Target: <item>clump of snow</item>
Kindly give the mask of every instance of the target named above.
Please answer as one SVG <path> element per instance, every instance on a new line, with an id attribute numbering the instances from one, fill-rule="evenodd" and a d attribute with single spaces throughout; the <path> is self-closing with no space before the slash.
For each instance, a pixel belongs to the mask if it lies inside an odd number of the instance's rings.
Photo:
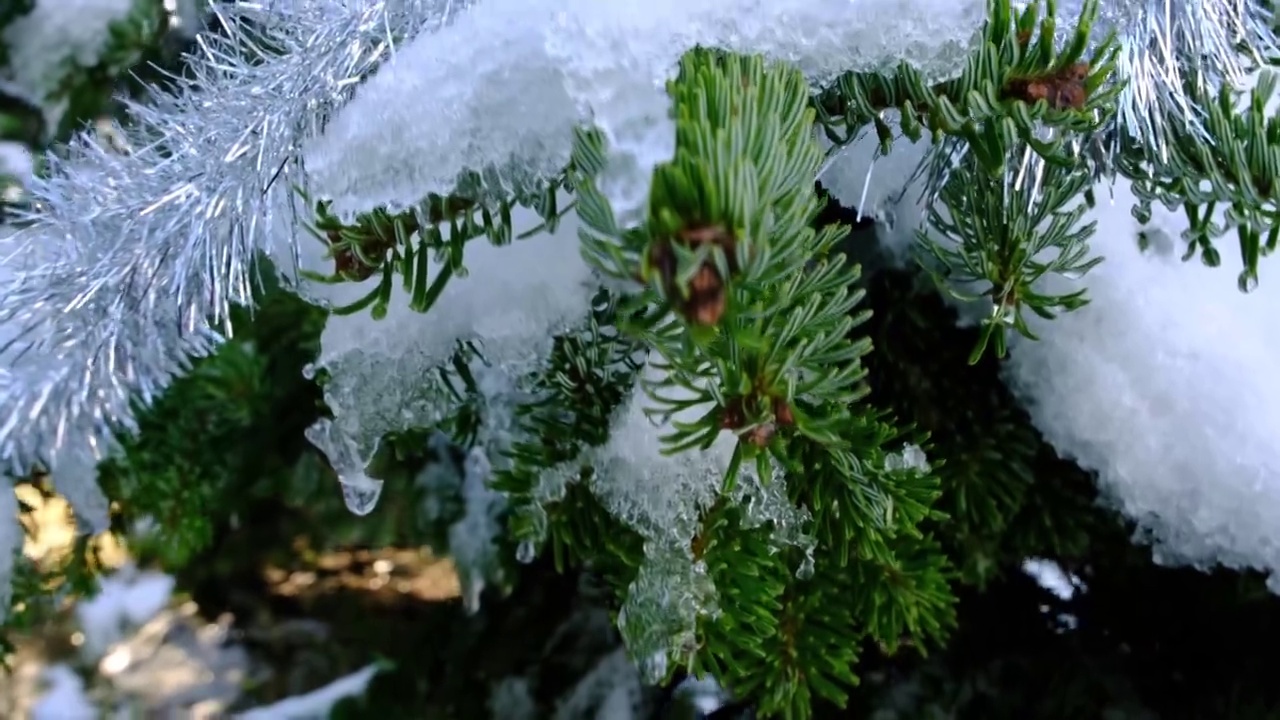
<path id="1" fill-rule="evenodd" d="M 20 143 L 12 141 L 0 140 L 0 201 L 13 201 L 19 199 L 21 195 L 21 187 L 27 184 L 35 174 L 35 158 L 26 146 Z M 13 184 L 6 187 L 5 179 Z"/>
<path id="2" fill-rule="evenodd" d="M 1043 588 L 1063 600 L 1070 600 L 1078 590 L 1084 589 L 1084 585 L 1080 578 L 1068 572 L 1057 562 L 1050 560 L 1038 558 L 1026 558 L 1021 565 L 1024 573 L 1032 578 Z"/>
<path id="3" fill-rule="evenodd" d="M 84 680 L 67 665 L 59 664 L 48 667 L 42 675 L 47 687 L 46 691 L 30 709 L 29 713 L 31 720 L 96 720 L 100 715 L 100 711 L 90 700 L 86 692 Z"/>
<path id="4" fill-rule="evenodd" d="M 1135 238 L 1141 228 L 1129 212 L 1136 199 L 1122 181 L 1114 188 L 1099 187 L 1100 206 L 1085 219 L 1100 223 L 1092 246 L 1106 261 L 1082 279 L 1046 278 L 1045 289 L 1060 293 L 1087 287 L 1092 304 L 1051 321 L 1030 317 L 1040 343 L 1014 337 L 1006 373 L 1010 384 L 1028 406 L 1035 424 L 1058 451 L 1098 474 L 1102 489 L 1125 514 L 1138 522 L 1163 562 L 1255 568 L 1275 573 L 1280 563 L 1280 448 L 1272 440 L 1280 429 L 1280 386 L 1269 380 L 1271 359 L 1280 354 L 1280 326 L 1273 321 L 1280 308 L 1280 285 L 1266 282 L 1267 262 L 1262 263 L 1263 282 L 1255 293 L 1240 294 L 1231 268 L 1207 268 L 1197 260 L 1182 263 L 1176 250 L 1187 220 L 1157 207 L 1148 235 L 1151 249 L 1143 255 Z M 930 145 L 897 139 L 889 156 L 877 158 L 877 139 L 870 134 L 835 156 L 820 180 L 839 201 L 879 219 L 878 238 L 891 257 L 904 261 L 923 224 L 922 179 L 910 179 Z M 972 324 L 989 312 L 989 303 L 967 303 L 945 296 L 960 313 L 959 324 Z"/>
<path id="5" fill-rule="evenodd" d="M 126 632 L 145 623 L 162 610 L 169 603 L 174 587 L 174 578 L 158 572 L 139 571 L 129 565 L 99 580 L 99 591 L 95 596 L 79 601 L 74 610 L 84 640 L 81 649 L 86 658 L 95 661 L 105 655 L 112 645 L 124 638 Z"/>
<path id="6" fill-rule="evenodd" d="M 885 460 L 885 466 L 887 470 L 897 472 L 908 472 L 929 473 L 930 467 L 926 455 L 920 447 L 913 443 L 909 443 L 899 452 L 889 454 Z"/>
<path id="7" fill-rule="evenodd" d="M 489 170 L 490 190 L 507 192 L 558 172 L 568 162 L 574 126 L 589 121 L 604 131 L 613 153 L 602 186 L 624 222 L 644 201 L 653 164 L 669 158 L 675 144 L 664 85 L 684 52 L 698 45 L 755 53 L 795 64 L 815 84 L 825 83 L 844 70 L 885 71 L 907 59 L 931 82 L 956 76 L 986 17 L 986 0 L 650 0 L 483 0 L 466 9 L 449 24 L 413 39 L 358 90 L 355 97 L 305 150 L 306 162 L 315 190 L 345 216 L 381 206 L 408 207 L 432 193 L 451 192 L 462 170 Z"/>
<path id="8" fill-rule="evenodd" d="M 641 659 L 641 672 L 648 681 L 662 678 L 668 658 L 694 652 L 697 621 L 718 613 L 716 591 L 703 561 L 693 550 L 705 513 L 720 496 L 738 438 L 727 429 L 706 449 L 689 449 L 673 455 L 665 454 L 663 438 L 681 423 L 694 423 L 711 408 L 710 401 L 663 413 L 650 392 L 656 392 L 668 403 L 694 402 L 699 396 L 672 376 L 670 364 L 656 351 L 650 351 L 639 383 L 611 422 L 609 442 L 585 452 L 579 459 L 544 472 L 532 495 L 538 503 L 552 503 L 563 497 L 568 484 L 578 480 L 582 466 L 591 467 L 589 488 L 607 511 L 645 540 L 645 561 L 631 585 L 618 618 L 618 625 L 633 656 Z M 805 549 L 807 558 L 797 572 L 802 576 L 812 572 L 812 552 L 817 542 L 810 531 L 811 515 L 807 508 L 795 506 L 787 496 L 785 475 L 777 467 L 771 477 L 758 477 L 753 463 L 740 468 L 736 484 L 726 499 L 744 509 L 743 526 L 749 530 L 767 525 L 773 544 Z"/>
<path id="9" fill-rule="evenodd" d="M 695 422 L 711 408 L 710 404 L 692 405 L 667 418 L 652 417 L 651 411 L 657 406 L 645 389 L 646 385 L 661 387 L 662 396 L 682 403 L 696 398 L 692 390 L 674 385 L 668 386 L 667 362 L 654 350 L 631 398 L 621 409 L 611 425 L 610 439 L 605 445 L 589 453 L 593 472 L 591 489 L 607 510 L 648 540 L 660 545 L 687 546 L 697 531 L 702 513 L 716 500 L 738 438 L 726 431 L 706 450 L 690 450 L 674 455 L 664 455 L 662 437 L 670 433 L 677 424 Z"/>
<path id="10" fill-rule="evenodd" d="M 690 676 L 684 679 L 676 688 L 673 694 L 675 700 L 680 701 L 697 713 L 699 717 L 706 717 L 725 705 L 731 698 L 724 688 L 713 678 L 709 676 L 701 678 Z"/>
<path id="11" fill-rule="evenodd" d="M 84 69 L 96 66 L 110 42 L 111 24 L 124 20 L 135 6 L 136 0 L 38 0 L 31 12 L 18 18 L 4 29 L 0 36 L 9 53 L 8 71 L 16 83 L 43 102 L 52 98 L 65 80 L 69 63 Z M 45 109 L 50 121 L 55 123 L 61 112 L 51 107 Z"/>
<path id="12" fill-rule="evenodd" d="M 1054 291 L 1087 287 L 1092 303 L 1082 309 L 1032 326 L 1042 340 L 1013 342 L 1006 380 L 1025 403 L 1036 426 L 1060 453 L 1097 473 L 1101 488 L 1116 506 L 1140 525 L 1160 561 L 1204 567 L 1216 564 L 1271 572 L 1271 588 L 1280 593 L 1280 424 L 1280 384 L 1275 375 L 1275 359 L 1280 356 L 1280 276 L 1268 278 L 1268 260 L 1262 261 L 1260 287 L 1249 295 L 1238 291 L 1235 272 L 1229 267 L 1208 268 L 1197 260 L 1183 263 L 1169 241 L 1167 253 L 1141 252 L 1135 239 L 1140 227 L 1128 212 L 1135 199 L 1125 183 L 1117 183 L 1113 205 L 1106 204 L 1107 188 L 1100 189 L 1094 248 L 1107 259 L 1079 281 L 1050 278 Z M 1177 239 L 1186 226 L 1185 219 L 1156 207 L 1151 228 Z"/>
<path id="13" fill-rule="evenodd" d="M 737 440 L 733 434 L 726 431 L 706 450 L 689 450 L 676 455 L 663 455 L 661 438 L 682 422 L 693 422 L 709 409 L 698 404 L 667 417 L 651 417 L 655 405 L 644 386 L 658 385 L 664 397 L 679 401 L 694 400 L 693 390 L 667 385 L 669 367 L 656 351 L 652 352 L 631 400 L 621 408 L 611 427 L 610 441 L 587 454 L 593 469 L 591 491 L 610 513 L 645 538 L 645 563 L 630 586 L 617 622 L 632 656 L 642 659 L 642 671 L 647 680 L 661 679 L 668 656 L 692 645 L 698 618 L 715 611 L 715 589 L 701 560 L 694 557 L 691 547 L 703 514 L 717 498 Z"/>
<path id="14" fill-rule="evenodd" d="M 322 720 L 329 717 L 334 706 L 345 699 L 365 694 L 369 684 L 382 668 L 376 664 L 371 664 L 358 671 L 342 677 L 312 692 L 283 699 L 275 703 L 250 710 L 236 715 L 239 720 Z"/>
<path id="15" fill-rule="evenodd" d="M 467 244 L 464 256 L 467 275 L 454 275 L 433 307 L 425 315 L 408 308 L 408 296 L 398 285 L 385 318 L 375 321 L 367 311 L 347 316 L 330 315 L 321 338 L 321 353 L 314 366 L 329 373 L 324 397 L 334 419 L 319 422 L 307 435 L 325 453 L 364 512 L 371 510 L 381 484 L 364 476 L 364 468 L 386 433 L 433 426 L 457 404 L 433 372 L 448 361 L 460 341 L 473 342 L 484 356 L 484 363 L 472 363 L 481 394 L 491 400 L 485 431 L 502 435 L 510 421 L 503 405 L 513 380 L 538 365 L 550 350 L 554 335 L 568 330 L 589 312 L 589 301 L 597 285 L 579 250 L 576 219 L 569 215 L 553 233 L 543 233 L 499 248 L 480 238 Z M 310 291 L 346 293 L 331 299 L 341 303 L 370 290 L 370 284 L 312 287 Z M 541 223 L 534 211 L 519 208 L 511 216 L 517 233 Z M 440 265 L 432 263 L 432 279 Z"/>

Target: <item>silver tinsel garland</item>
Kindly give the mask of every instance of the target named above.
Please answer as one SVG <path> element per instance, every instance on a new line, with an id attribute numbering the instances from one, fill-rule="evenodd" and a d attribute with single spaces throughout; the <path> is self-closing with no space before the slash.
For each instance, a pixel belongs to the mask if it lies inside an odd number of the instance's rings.
<path id="1" fill-rule="evenodd" d="M 1103 0 L 1099 32 L 1114 29 L 1122 40 L 1123 50 L 1118 59 L 1117 74 L 1128 81 L 1120 100 L 1116 127 L 1147 149 L 1150 158 L 1161 160 L 1170 121 L 1183 123 L 1208 141 L 1209 136 L 1201 124 L 1202 114 L 1188 95 L 1187 87 L 1207 89 L 1212 95 L 1225 83 L 1239 88 L 1264 59 L 1279 54 L 1270 3 L 1260 0 Z M 1077 16 L 1082 0 L 1068 0 L 1062 4 L 1065 17 Z"/>
<path id="2" fill-rule="evenodd" d="M 149 403 L 195 357 L 212 351 L 225 333 L 230 307 L 252 301 L 256 255 L 266 253 L 285 269 L 294 266 L 294 240 L 293 187 L 304 182 L 299 149 L 349 97 L 355 85 L 394 52 L 395 44 L 444 23 L 467 3 L 444 0 L 269 0 L 214 4 L 223 33 L 202 37 L 185 79 L 130 108 L 132 123 L 122 130 L 127 150 L 107 148 L 86 134 L 49 157 L 49 173 L 30 188 L 33 204 L 18 235 L 0 241 L 0 460 L 14 474 L 67 462 L 81 467 L 109 449 L 113 435 L 134 431 L 132 403 Z M 1209 87 L 1241 81 L 1262 56 L 1276 54 L 1270 12 L 1261 0 L 1104 0 L 1103 29 L 1115 29 L 1124 41 L 1119 74 L 1129 81 L 1114 128 L 1139 142 L 1158 161 L 1170 122 L 1198 128 L 1199 116 L 1185 89 L 1189 80 Z M 1081 0 L 1064 0 L 1059 12 L 1066 28 L 1078 14 Z"/>
<path id="3" fill-rule="evenodd" d="M 184 77 L 144 102 L 129 105 L 132 124 L 119 130 L 124 142 L 109 147 L 85 133 L 48 158 L 49 172 L 30 186 L 31 208 L 18 224 L 25 227 L 2 246 L 0 314 L 0 458 L 14 474 L 69 461 L 66 454 L 101 456 L 117 433 L 133 431 L 132 403 L 149 403 L 194 357 L 210 352 L 221 339 L 232 306 L 251 302 L 256 281 L 255 255 L 265 252 L 287 268 L 293 261 L 279 250 L 280 216 L 293 208 L 300 143 L 349 97 L 355 83 L 375 69 L 402 38 L 447 16 L 450 1 L 350 2 L 343 0 L 303 0 L 271 3 L 216 3 L 213 8 L 221 33 L 202 35 Z"/>

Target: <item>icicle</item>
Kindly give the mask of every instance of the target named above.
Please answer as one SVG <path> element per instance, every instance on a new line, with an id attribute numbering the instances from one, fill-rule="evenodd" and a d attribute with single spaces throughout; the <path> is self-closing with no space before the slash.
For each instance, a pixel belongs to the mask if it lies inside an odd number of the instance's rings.
<path id="1" fill-rule="evenodd" d="M 498 559 L 496 541 L 503 529 L 499 519 L 505 504 L 505 497 L 488 487 L 492 472 L 489 460 L 482 449 L 474 448 L 467 457 L 462 488 L 465 510 L 463 518 L 449 529 L 449 550 L 461 576 L 464 605 L 469 612 L 476 612 L 480 606 L 480 596 L 489 581 L 499 579 L 503 573 Z"/>
<path id="2" fill-rule="evenodd" d="M 345 505 L 353 513 L 360 516 L 368 515 L 375 509 L 380 497 L 384 482 L 370 478 L 361 473 L 354 473 L 347 475 L 340 475 L 339 480 Z"/>
<path id="3" fill-rule="evenodd" d="M 308 436 L 327 456 L 344 483 L 344 497 L 368 513 L 376 502 L 382 483 L 367 478 L 363 472 L 385 434 L 436 426 L 458 407 L 458 396 L 438 377 L 438 369 L 448 366 L 461 341 L 474 343 L 484 358 L 469 367 L 485 406 L 479 444 L 491 450 L 508 441 L 517 379 L 538 366 L 550 350 L 553 337 L 582 319 L 595 289 L 588 266 L 581 257 L 575 215 L 562 220 L 555 233 L 539 235 L 498 248 L 482 237 L 468 243 L 465 253 L 466 277 L 454 276 L 427 315 L 409 308 L 409 294 L 397 288 L 382 320 L 367 313 L 329 316 L 322 335 L 320 356 L 304 372 L 313 377 L 320 371 L 326 372 L 325 401 L 334 417 Z M 359 284 L 317 285 L 308 289 L 317 301 L 345 302 L 369 289 Z M 515 232 L 525 232 L 542 222 L 534 211 L 519 207 L 511 213 Z M 433 265 L 429 274 L 433 278 L 439 266 Z"/>
<path id="4" fill-rule="evenodd" d="M 717 616 L 720 612 L 716 600 L 716 592 L 704 562 L 694 560 L 685 548 L 662 548 L 649 545 L 645 550 L 646 561 L 629 587 L 626 599 L 618 617 L 618 627 L 632 656 L 638 659 L 642 675 L 647 683 L 657 683 L 664 679 L 669 658 L 675 657 L 684 660 L 697 649 L 696 630 L 699 618 Z"/>
<path id="5" fill-rule="evenodd" d="M 331 420 L 323 417 L 304 432 L 311 443 L 325 454 L 338 477 L 347 508 L 356 515 L 367 515 L 374 510 L 380 497 L 383 481 L 368 477 L 365 473 L 365 462 L 361 459 L 354 442 L 350 438 L 340 434 Z"/>
<path id="6" fill-rule="evenodd" d="M 524 540 L 518 544 L 516 552 L 516 558 L 519 563 L 524 564 L 530 564 L 537 558 L 537 547 L 531 540 Z"/>

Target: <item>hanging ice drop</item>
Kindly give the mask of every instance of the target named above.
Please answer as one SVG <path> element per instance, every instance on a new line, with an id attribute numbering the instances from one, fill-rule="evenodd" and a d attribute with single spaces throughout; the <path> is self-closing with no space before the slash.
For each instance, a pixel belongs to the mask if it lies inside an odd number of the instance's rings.
<path id="1" fill-rule="evenodd" d="M 815 558 L 812 550 L 806 550 L 805 556 L 795 573 L 795 577 L 800 580 L 809 580 L 813 578 L 815 570 Z"/>
<path id="2" fill-rule="evenodd" d="M 366 516 L 375 509 L 383 487 L 383 481 L 370 478 L 362 474 L 348 476 L 341 476 L 339 480 L 342 490 L 343 499 L 348 509 L 353 513 L 360 516 Z"/>
<path id="3" fill-rule="evenodd" d="M 533 542 L 528 540 L 523 540 L 518 545 L 516 551 L 516 558 L 519 563 L 524 564 L 530 564 L 536 559 L 538 552 L 537 548 Z"/>
<path id="4" fill-rule="evenodd" d="M 304 434 L 312 444 L 324 453 L 338 477 L 344 501 L 348 509 L 356 515 L 363 516 L 373 511 L 380 497 L 384 481 L 368 477 L 364 471 L 366 463 L 352 439 L 338 431 L 332 420 L 323 417 L 307 429 Z"/>

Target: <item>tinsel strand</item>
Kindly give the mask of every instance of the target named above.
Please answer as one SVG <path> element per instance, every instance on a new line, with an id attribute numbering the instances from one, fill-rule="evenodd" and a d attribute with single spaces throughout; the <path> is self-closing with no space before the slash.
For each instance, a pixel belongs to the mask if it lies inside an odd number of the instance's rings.
<path id="1" fill-rule="evenodd" d="M 63 461 L 66 451 L 101 456 L 116 433 L 133 431 L 133 404 L 150 402 L 194 357 L 210 352 L 222 338 L 231 306 L 252 302 L 259 253 L 271 256 L 286 268 L 292 265 L 284 238 L 292 237 L 293 185 L 302 182 L 299 147 L 350 94 L 355 84 L 381 64 L 397 42 L 445 18 L 449 1 L 350 2 L 341 0 L 299 0 L 273 3 L 225 2 L 212 5 L 221 32 L 202 35 L 183 75 L 139 102 L 128 102 L 129 122 L 120 131 L 126 151 L 108 148 L 86 133 L 47 157 L 48 173 L 30 186 L 31 206 L 16 224 L 23 229 L 3 243 L 0 306 L 0 457 L 14 474 Z"/>
<path id="2" fill-rule="evenodd" d="M 1169 146 L 1175 127 L 1209 144 L 1216 141 L 1203 125 L 1204 113 L 1193 94 L 1214 95 L 1221 86 L 1244 87 L 1249 76 L 1269 59 L 1280 56 L 1274 14 L 1266 0 L 1102 0 L 1100 16 L 1090 40 L 1095 47 L 1114 31 L 1121 40 L 1114 80 L 1123 84 L 1115 112 L 1092 135 L 1068 140 L 1083 157 L 1096 180 L 1114 181 L 1118 153 L 1139 151 L 1147 163 L 1158 165 L 1169 163 Z M 922 204 L 935 203 L 947 178 L 970 149 L 961 140 L 948 137 L 926 156 L 909 184 L 924 177 Z M 1046 159 L 1034 153 L 1022 153 L 1010 158 L 1004 173 L 1011 186 L 1031 185 L 1028 202 L 1038 203 Z M 1058 41 L 1065 42 L 1074 31 L 1084 0 L 1061 0 L 1058 9 Z"/>

